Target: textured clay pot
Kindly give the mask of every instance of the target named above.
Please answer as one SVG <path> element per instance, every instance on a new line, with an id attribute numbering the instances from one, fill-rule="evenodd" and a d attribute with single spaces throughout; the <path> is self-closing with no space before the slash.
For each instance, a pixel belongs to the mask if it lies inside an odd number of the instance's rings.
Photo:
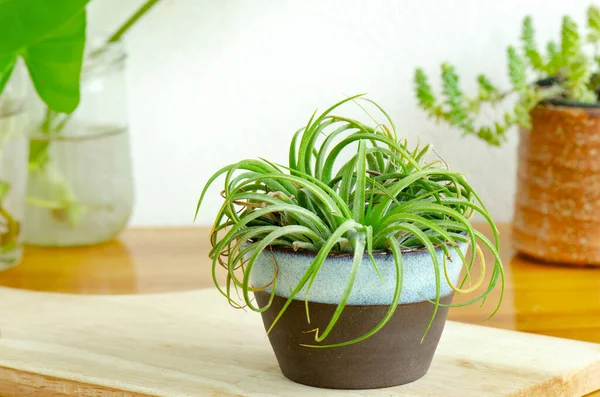
<path id="1" fill-rule="evenodd" d="M 440 307 L 429 331 L 421 344 L 425 329 L 433 310 L 433 305 L 425 300 L 435 298 L 435 275 L 434 266 L 428 253 L 423 251 L 404 251 L 403 256 L 404 268 L 403 275 L 404 279 L 400 302 L 391 320 L 376 334 L 360 342 L 348 346 L 328 348 L 313 348 L 300 345 L 316 345 L 314 329 L 324 330 L 340 300 L 351 267 L 352 255 L 340 254 L 330 255 L 326 260 L 310 291 L 308 298 L 311 322 L 307 322 L 305 306 L 305 288 L 300 292 L 269 334 L 269 339 L 283 375 L 296 382 L 316 387 L 340 389 L 363 389 L 389 387 L 412 382 L 424 376 L 428 370 L 446 321 L 447 308 Z M 375 327 L 384 317 L 392 300 L 395 286 L 396 272 L 392 254 L 384 251 L 374 254 L 384 282 L 380 279 L 368 258 L 364 257 L 346 307 L 332 332 L 321 344 L 334 344 L 359 337 Z M 252 284 L 256 287 L 270 285 L 276 272 L 275 297 L 270 308 L 262 314 L 265 330 L 269 328 L 287 299 L 314 259 L 314 253 L 272 247 L 259 256 L 252 273 Z M 454 293 L 443 277 L 442 250 L 438 254 L 441 276 L 441 303 L 450 304 Z M 461 260 L 455 252 L 447 264 L 448 274 L 453 283 L 457 284 L 461 269 Z M 268 303 L 271 287 L 255 294 L 259 306 L 263 307 Z M 464 252 L 468 246 L 464 245 L 460 249 Z"/>
<path id="2" fill-rule="evenodd" d="M 532 257 L 549 262 L 577 265 L 600 265 L 600 107 L 557 103 L 536 106 L 531 113 L 532 130 L 521 129 L 515 211 L 513 223 L 513 243 L 516 250 Z"/>

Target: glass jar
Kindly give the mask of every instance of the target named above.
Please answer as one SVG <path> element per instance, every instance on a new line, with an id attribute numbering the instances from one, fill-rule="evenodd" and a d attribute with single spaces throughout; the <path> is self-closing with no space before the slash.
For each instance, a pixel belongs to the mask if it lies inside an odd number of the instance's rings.
<path id="1" fill-rule="evenodd" d="M 122 44 L 117 42 L 86 53 L 81 82 L 81 101 L 76 111 L 69 115 L 46 111 L 43 119 L 30 135 L 29 176 L 26 213 L 24 225 L 24 241 L 29 244 L 47 246 L 71 246 L 95 244 L 111 240 L 127 225 L 133 207 L 133 185 L 127 120 L 124 67 L 125 55 Z"/>
<path id="2" fill-rule="evenodd" d="M 27 114 L 24 109 L 27 88 L 26 81 L 26 74 L 22 65 L 18 64 L 13 71 L 9 80 L 0 96 L 0 271 L 18 264 L 22 256 L 21 237 L 21 226 L 25 208 L 25 196 L 27 181 L 27 172 L 28 142 L 26 132 L 27 124 Z"/>

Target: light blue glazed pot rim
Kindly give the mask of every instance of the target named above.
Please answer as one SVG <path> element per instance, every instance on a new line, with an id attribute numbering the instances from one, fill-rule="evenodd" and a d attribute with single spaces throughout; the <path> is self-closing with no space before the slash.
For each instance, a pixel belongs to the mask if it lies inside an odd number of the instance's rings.
<path id="1" fill-rule="evenodd" d="M 272 252 L 277 253 L 311 257 L 316 257 L 319 251 L 314 251 L 300 248 L 296 249 L 287 246 L 279 245 L 270 245 L 265 248 L 265 251 L 269 250 Z M 428 253 L 429 251 L 424 247 L 405 247 L 401 249 L 401 254 L 409 254 Z M 338 258 L 353 257 L 355 252 L 350 251 L 331 251 L 326 258 Z M 392 257 L 393 255 L 392 251 L 388 249 L 380 249 L 378 250 L 373 250 L 372 253 L 373 257 L 378 258 Z M 436 252 L 443 250 L 441 249 L 442 244 L 438 244 L 434 246 Z M 468 242 L 457 242 L 454 244 L 458 247 L 464 244 L 468 244 Z M 450 248 L 453 244 L 449 242 L 445 245 Z M 368 254 L 365 249 L 364 257 L 368 257 Z"/>
<path id="2" fill-rule="evenodd" d="M 444 296 L 452 292 L 451 284 L 457 285 L 463 264 L 462 260 L 468 248 L 469 243 L 457 242 L 456 248 L 448 250 L 449 260 L 445 262 L 446 253 L 439 247 L 433 256 L 421 249 L 402 253 L 403 284 L 399 304 L 420 302 L 435 299 L 438 292 L 436 286 L 436 273 L 442 275 L 439 286 L 439 293 Z M 267 287 L 263 290 L 269 293 L 273 287 L 277 296 L 288 298 L 309 271 L 315 259 L 315 252 L 310 250 L 296 251 L 289 247 L 273 246 L 271 251 L 268 246 L 256 259 L 250 276 L 253 287 Z M 354 280 L 351 293 L 347 298 L 347 305 L 386 305 L 392 302 L 396 291 L 397 269 L 394 256 L 391 251 L 380 250 L 375 260 L 378 266 L 373 266 L 368 255 L 361 256 L 358 271 Z M 355 265 L 352 260 L 353 252 L 327 256 L 310 285 L 310 297 L 306 283 L 293 299 L 321 303 L 338 304 L 344 296 L 348 278 Z M 444 272 L 448 275 L 450 282 L 443 276 Z"/>

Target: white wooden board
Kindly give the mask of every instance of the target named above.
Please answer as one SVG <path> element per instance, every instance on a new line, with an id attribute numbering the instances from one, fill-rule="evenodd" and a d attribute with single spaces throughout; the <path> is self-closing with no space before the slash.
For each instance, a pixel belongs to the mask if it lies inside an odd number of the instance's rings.
<path id="1" fill-rule="evenodd" d="M 173 397 L 210 396 L 288 396 L 292 397 L 331 396 L 477 397 L 520 396 L 534 397 L 580 396 L 600 389 L 600 345 L 457 323 L 448 323 L 429 373 L 419 381 L 400 387 L 363 391 L 338 391 L 317 389 L 296 384 L 282 377 L 265 334 L 259 315 L 233 309 L 214 290 L 148 295 L 118 296 L 83 296 L 39 293 L 0 288 L 0 396 L 100 396 L 104 397 L 155 396 Z"/>

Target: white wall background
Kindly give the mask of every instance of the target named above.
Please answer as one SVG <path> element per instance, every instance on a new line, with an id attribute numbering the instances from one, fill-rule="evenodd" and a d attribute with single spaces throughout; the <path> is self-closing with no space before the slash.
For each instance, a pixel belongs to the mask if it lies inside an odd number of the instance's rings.
<path id="1" fill-rule="evenodd" d="M 137 194 L 137 203 L 132 221 L 134 225 L 191 225 L 198 194 L 207 178 L 221 166 L 246 158 L 265 157 L 285 164 L 290 134 L 306 122 L 316 107 L 322 109 L 349 94 L 365 92 L 389 111 L 403 136 L 433 143 L 437 151 L 454 167 L 467 174 L 497 221 L 510 220 L 514 190 L 517 135 L 513 130 L 508 143 L 499 149 L 490 148 L 473 137 L 461 138 L 459 132 L 430 122 L 416 106 L 412 85 L 413 69 L 419 64 L 437 78 L 440 63 L 446 59 L 457 66 L 465 89 L 474 88 L 474 77 L 482 71 L 499 83 L 506 84 L 505 49 L 508 44 L 518 44 L 521 20 L 527 13 L 534 17 L 539 43 L 545 43 L 550 38 L 557 39 L 562 14 L 570 14 L 583 25 L 588 0 L 506 0 L 502 1 L 456 0 L 385 1 L 381 0 L 163 0 L 127 34 L 125 42 L 129 57 L 127 70 L 131 134 Z M 141 4 L 143 0 L 92 0 L 89 10 L 91 29 L 111 30 Z M 209 224 L 220 202 L 219 186 L 215 186 L 199 216 L 197 224 Z"/>

